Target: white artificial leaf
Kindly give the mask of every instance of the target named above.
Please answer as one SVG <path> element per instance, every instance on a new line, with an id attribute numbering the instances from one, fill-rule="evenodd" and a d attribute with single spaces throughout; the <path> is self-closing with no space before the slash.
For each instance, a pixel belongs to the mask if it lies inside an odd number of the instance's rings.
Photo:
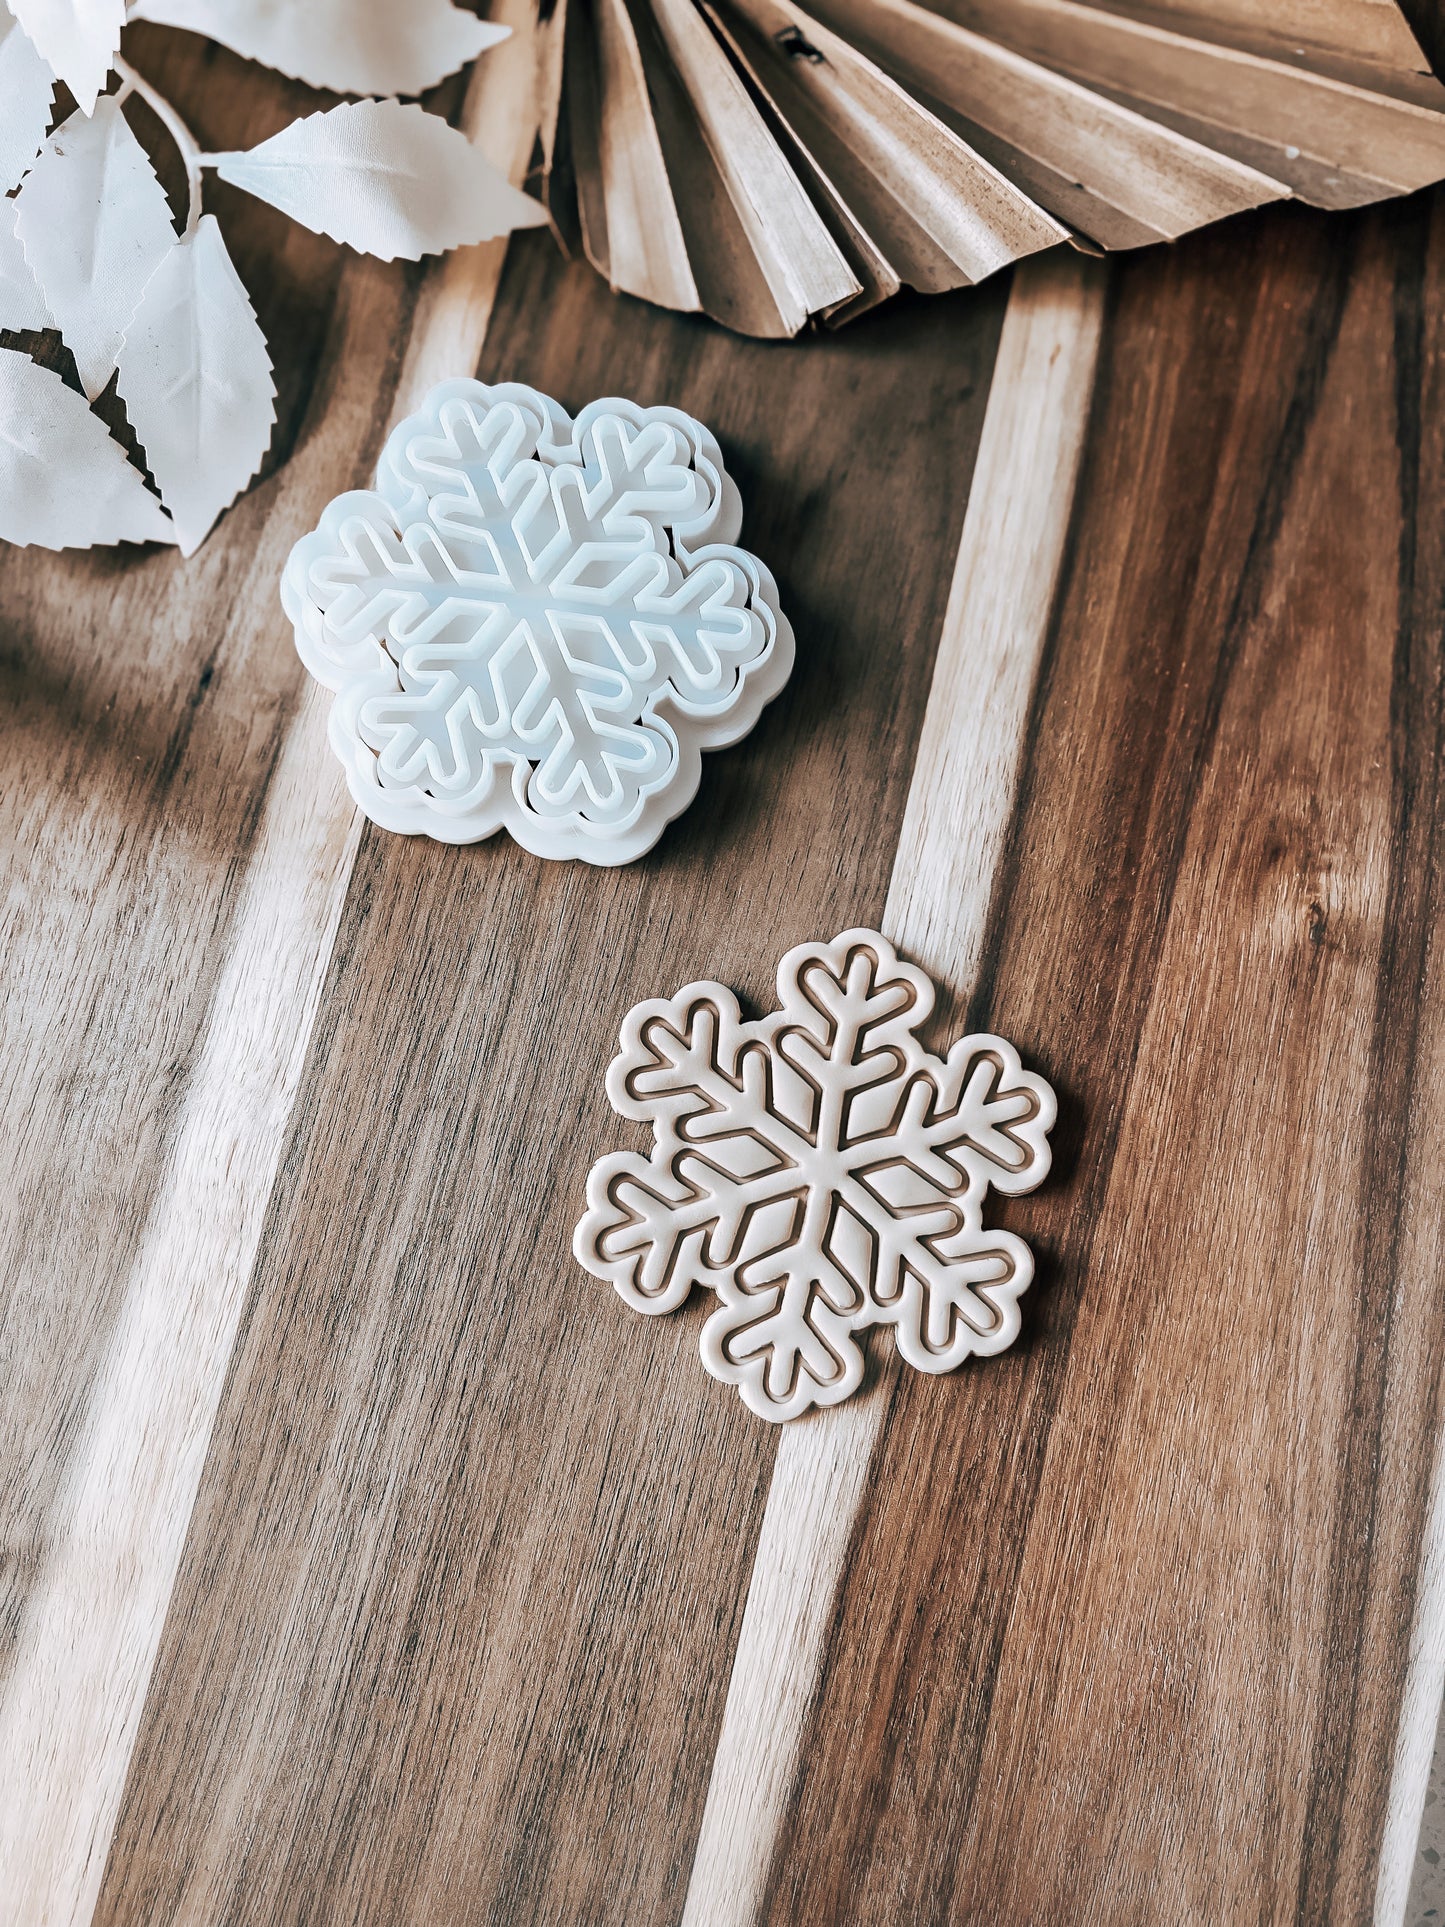
<path id="1" fill-rule="evenodd" d="M 545 209 L 513 187 L 464 136 L 436 115 L 393 101 L 368 101 L 339 107 L 298 120 L 252 150 L 210 157 L 223 179 L 278 207 L 304 225 L 381 259 L 415 258 L 546 222 Z"/>
<path id="2" fill-rule="evenodd" d="M 118 49 L 126 12 L 125 0 L 9 0 L 10 7 L 39 53 L 71 90 L 82 113 L 90 114 L 103 87 Z"/>
<path id="3" fill-rule="evenodd" d="M 15 350 L 0 349 L 0 540 L 55 549 L 130 541 L 172 542 L 175 536 L 167 516 L 103 425 L 60 377 Z"/>
<path id="4" fill-rule="evenodd" d="M 48 130 L 55 80 L 52 71 L 8 9 L 0 0 L 0 194 L 15 186 L 39 150 Z"/>
<path id="5" fill-rule="evenodd" d="M 119 354 L 118 388 L 152 474 L 171 513 L 183 555 L 194 553 L 214 522 L 255 473 L 272 437 L 275 390 L 264 337 L 214 218 L 208 215 L 160 264 L 145 291 Z"/>
<path id="6" fill-rule="evenodd" d="M 15 201 L 0 199 L 0 329 L 21 330 L 40 330 L 50 325 L 50 318 L 42 295 L 32 275 L 15 231 L 17 209 Z"/>
<path id="7" fill-rule="evenodd" d="M 153 271 L 176 243 L 168 203 L 149 160 L 129 128 L 114 95 L 99 100 L 92 118 L 74 114 L 52 135 L 17 196 L 19 235 L 29 266 L 75 359 L 86 394 L 93 399 L 109 381 L 121 340 Z"/>
<path id="8" fill-rule="evenodd" d="M 510 30 L 482 20 L 445 0 L 139 0 L 131 16 L 196 31 L 309 85 L 341 93 L 365 95 L 419 94 L 506 36 Z"/>

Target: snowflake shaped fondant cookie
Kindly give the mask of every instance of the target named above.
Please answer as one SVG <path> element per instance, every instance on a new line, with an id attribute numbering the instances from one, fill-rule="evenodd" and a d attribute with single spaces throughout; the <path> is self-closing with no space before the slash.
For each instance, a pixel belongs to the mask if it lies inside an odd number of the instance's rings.
<path id="1" fill-rule="evenodd" d="M 572 417 L 531 387 L 460 380 L 444 383 L 387 441 L 375 490 L 341 495 L 290 555 L 281 592 L 307 669 L 336 693 L 329 733 L 358 804 L 383 828 L 461 844 L 505 828 L 533 853 L 615 865 L 643 854 L 697 791 L 701 751 L 737 742 L 788 678 L 794 641 L 767 567 L 735 544 L 741 503 L 710 431 L 679 410 L 601 399 Z"/>
<path id="2" fill-rule="evenodd" d="M 778 967 L 779 1011 L 756 1022 L 744 1021 L 731 991 L 707 981 L 630 1011 L 606 1085 L 616 1112 L 655 1128 L 652 1154 L 615 1153 L 595 1165 L 573 1247 L 580 1263 L 642 1313 L 671 1312 L 700 1284 L 719 1300 L 702 1329 L 702 1362 L 764 1419 L 783 1420 L 848 1397 L 862 1380 L 861 1331 L 874 1324 L 892 1325 L 902 1357 L 932 1374 L 1007 1347 L 1020 1329 L 1018 1299 L 1033 1278 L 1031 1251 L 1016 1235 L 984 1226 L 981 1211 L 990 1187 L 1006 1195 L 1035 1188 L 1048 1173 L 1055 1094 L 999 1036 L 963 1036 L 943 1059 L 924 1051 L 915 1033 L 933 1007 L 932 984 L 874 931 L 851 930 L 830 943 L 793 948 Z"/>

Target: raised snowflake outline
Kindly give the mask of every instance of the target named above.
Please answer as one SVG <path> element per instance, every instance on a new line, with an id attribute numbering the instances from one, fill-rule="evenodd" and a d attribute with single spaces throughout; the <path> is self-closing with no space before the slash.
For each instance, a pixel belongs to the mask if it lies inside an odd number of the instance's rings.
<path id="1" fill-rule="evenodd" d="M 873 1324 L 892 1325 L 899 1354 L 916 1369 L 935 1374 L 1007 1348 L 1020 1330 L 1019 1299 L 1033 1278 L 1033 1255 L 1020 1237 L 982 1223 L 986 1194 L 1030 1191 L 1047 1176 L 1056 1102 L 1048 1082 L 1023 1068 L 1014 1046 L 988 1032 L 962 1036 L 943 1059 L 925 1050 L 915 1035 L 934 1007 L 933 983 L 876 931 L 853 928 L 828 943 L 803 943 L 785 954 L 777 971 L 778 1011 L 748 1022 L 727 987 L 705 980 L 629 1011 L 605 1086 L 615 1112 L 655 1130 L 651 1153 L 614 1152 L 593 1166 L 573 1252 L 587 1272 L 612 1284 L 631 1308 L 655 1316 L 679 1308 L 697 1284 L 716 1294 L 699 1343 L 704 1365 L 761 1417 L 779 1422 L 852 1395 L 864 1374 L 860 1333 Z"/>
<path id="2" fill-rule="evenodd" d="M 789 677 L 795 644 L 770 571 L 737 543 L 742 504 L 713 435 L 683 411 L 600 398 L 572 417 L 555 400 L 521 383 L 442 382 L 387 441 L 373 489 L 338 496 L 293 551 L 282 576 L 282 598 L 307 669 L 335 694 L 328 734 L 356 802 L 382 828 L 462 844 L 505 830 L 534 854 L 618 865 L 643 854 L 697 793 L 703 752 L 739 741 Z"/>

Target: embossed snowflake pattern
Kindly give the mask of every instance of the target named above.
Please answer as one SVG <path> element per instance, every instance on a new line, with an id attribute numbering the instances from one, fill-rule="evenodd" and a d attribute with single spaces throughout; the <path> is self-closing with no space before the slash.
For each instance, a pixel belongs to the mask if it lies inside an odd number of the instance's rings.
<path id="1" fill-rule="evenodd" d="M 701 752 L 739 741 L 788 678 L 794 642 L 768 569 L 736 543 L 741 504 L 710 431 L 679 410 L 607 399 L 590 404 L 573 420 L 557 402 L 524 385 L 444 382 L 387 442 L 374 490 L 340 496 L 293 552 L 283 576 L 283 600 L 309 671 L 336 694 L 329 735 L 359 805 L 383 828 L 455 842 L 473 842 L 504 828 L 534 853 L 614 865 L 641 855 L 697 792 Z"/>
<path id="2" fill-rule="evenodd" d="M 860 1334 L 871 1325 L 892 1325 L 899 1354 L 918 1370 L 936 1374 L 1008 1347 L 1020 1328 L 1019 1298 L 1033 1277 L 1032 1253 L 1019 1237 L 982 1223 L 988 1189 L 1011 1195 L 1037 1187 L 1049 1169 L 1055 1094 L 1004 1039 L 983 1033 L 961 1037 L 943 1059 L 924 1050 L 916 1034 L 933 1007 L 933 985 L 878 933 L 861 929 L 789 951 L 778 968 L 779 1010 L 746 1022 L 731 991 L 707 981 L 631 1010 L 607 1078 L 608 1097 L 619 1115 L 654 1127 L 652 1154 L 614 1153 L 594 1165 L 573 1248 L 580 1263 L 641 1313 L 669 1313 L 701 1285 L 718 1299 L 701 1332 L 702 1362 L 763 1418 L 782 1421 L 849 1397 L 863 1376 Z"/>

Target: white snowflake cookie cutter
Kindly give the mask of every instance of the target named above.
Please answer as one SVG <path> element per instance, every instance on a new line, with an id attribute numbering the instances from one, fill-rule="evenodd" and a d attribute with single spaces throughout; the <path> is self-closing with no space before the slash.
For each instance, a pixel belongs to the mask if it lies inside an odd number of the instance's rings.
<path id="1" fill-rule="evenodd" d="M 768 568 L 737 546 L 741 501 L 711 432 L 682 411 L 605 398 L 585 406 L 574 421 L 556 401 L 520 383 L 443 382 L 387 440 L 374 490 L 340 495 L 290 554 L 281 596 L 307 669 L 335 694 L 328 734 L 358 805 L 382 828 L 460 844 L 505 830 L 536 855 L 618 865 L 642 855 L 696 794 L 702 752 L 741 740 L 790 675 L 795 644 Z"/>
<path id="2" fill-rule="evenodd" d="M 652 1154 L 614 1153 L 596 1163 L 587 1182 L 588 1209 L 573 1238 L 576 1259 L 638 1311 L 656 1315 L 680 1307 L 696 1284 L 713 1290 L 719 1302 L 702 1329 L 702 1362 L 759 1416 L 779 1422 L 849 1397 L 863 1378 L 862 1330 L 891 1324 L 899 1354 L 919 1370 L 935 1374 L 1008 1347 L 1020 1330 L 1019 1298 L 1034 1276 L 1030 1249 L 1018 1236 L 982 1224 L 986 1194 L 1030 1191 L 1048 1174 L 1056 1100 L 1047 1081 L 1023 1068 L 1013 1045 L 989 1033 L 961 1037 L 944 1060 L 925 1051 L 915 1034 L 934 1006 L 932 983 L 877 932 L 855 928 L 829 943 L 803 943 L 784 956 L 777 975 L 780 1010 L 746 1022 L 731 991 L 704 981 L 630 1011 L 606 1081 L 610 1102 L 621 1116 L 654 1126 Z"/>

